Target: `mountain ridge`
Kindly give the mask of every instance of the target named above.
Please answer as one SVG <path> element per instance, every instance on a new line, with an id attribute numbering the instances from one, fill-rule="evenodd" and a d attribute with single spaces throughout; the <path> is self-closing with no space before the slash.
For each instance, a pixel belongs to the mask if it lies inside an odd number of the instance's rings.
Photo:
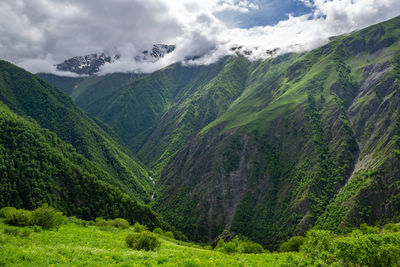
<path id="1" fill-rule="evenodd" d="M 114 129 L 128 146 L 154 173 L 157 191 L 154 206 L 167 220 L 194 240 L 209 241 L 226 229 L 245 235 L 273 249 L 290 236 L 301 234 L 314 227 L 339 231 L 366 222 L 370 224 L 387 222 L 399 216 L 398 212 L 400 192 L 396 182 L 399 175 L 397 152 L 399 145 L 397 141 L 399 109 L 399 56 L 400 16 L 390 20 L 347 35 L 337 36 L 327 44 L 314 50 L 298 54 L 292 53 L 257 61 L 250 61 L 240 54 L 222 58 L 216 63 L 205 66 L 184 66 L 178 63 L 115 87 L 109 85 L 110 93 L 91 94 L 96 100 L 86 110 Z M 83 107 L 86 97 L 83 93 L 79 101 Z"/>
<path id="2" fill-rule="evenodd" d="M 80 75 L 87 75 L 91 76 L 100 72 L 102 66 L 106 64 L 112 64 L 121 59 L 121 55 L 117 54 L 112 56 L 105 53 L 94 53 L 83 56 L 76 56 L 66 60 L 61 63 L 55 65 L 57 70 L 61 71 L 74 73 Z M 153 63 L 164 57 L 166 55 L 173 52 L 176 48 L 175 45 L 158 44 L 154 44 L 151 50 L 145 50 L 140 54 L 133 57 L 132 60 L 139 62 L 151 62 Z"/>

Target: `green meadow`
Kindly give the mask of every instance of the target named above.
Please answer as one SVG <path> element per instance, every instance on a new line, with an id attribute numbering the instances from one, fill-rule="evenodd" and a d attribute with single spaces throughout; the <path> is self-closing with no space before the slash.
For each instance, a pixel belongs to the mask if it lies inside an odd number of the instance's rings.
<path id="1" fill-rule="evenodd" d="M 300 253 L 273 253 L 251 254 L 228 254 L 197 245 L 176 240 L 161 235 L 157 235 L 162 245 L 155 251 L 134 250 L 128 247 L 125 241 L 126 236 L 133 231 L 131 227 L 127 229 L 122 229 L 109 227 L 87 226 L 81 226 L 74 223 L 63 224 L 59 229 L 45 230 L 35 232 L 33 228 L 10 226 L 0 221 L 0 266 L 105 266 L 109 265 L 132 266 L 153 266 L 157 265 L 166 266 L 276 266 L 289 265 L 291 261 L 300 257 Z"/>

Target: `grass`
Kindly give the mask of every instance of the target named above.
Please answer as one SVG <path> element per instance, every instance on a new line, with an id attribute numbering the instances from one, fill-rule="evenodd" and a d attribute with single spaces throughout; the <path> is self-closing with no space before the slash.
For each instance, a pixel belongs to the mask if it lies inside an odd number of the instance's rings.
<path id="1" fill-rule="evenodd" d="M 295 258 L 300 258 L 300 253 L 284 253 L 246 254 L 234 254 L 230 255 L 161 236 L 161 247 L 155 252 L 138 251 L 128 248 L 125 242 L 125 238 L 133 229 L 125 229 L 103 228 L 95 226 L 82 227 L 72 223 L 64 225 L 57 230 L 52 230 L 36 232 L 31 231 L 30 235 L 13 235 L 14 231 L 9 229 L 17 229 L 21 232 L 23 228 L 7 226 L 0 221 L 0 266 L 48 266 L 52 265 L 63 266 L 73 266 L 77 265 L 94 266 L 114 265 L 125 266 L 153 266 L 157 265 L 168 266 L 276 266 L 287 265 Z"/>

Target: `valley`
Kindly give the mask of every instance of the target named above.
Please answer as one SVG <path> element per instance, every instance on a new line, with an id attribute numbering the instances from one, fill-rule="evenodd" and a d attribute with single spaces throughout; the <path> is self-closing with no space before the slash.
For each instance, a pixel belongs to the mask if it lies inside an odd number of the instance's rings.
<path id="1" fill-rule="evenodd" d="M 112 128 L 147 167 L 151 170 L 156 181 L 156 197 L 153 206 L 163 217 L 193 240 L 210 241 L 225 229 L 243 234 L 273 250 L 281 241 L 297 234 L 304 234 L 313 227 L 331 230 L 354 226 L 366 222 L 370 224 L 387 222 L 398 215 L 398 199 L 399 189 L 395 184 L 399 174 L 398 161 L 394 155 L 396 145 L 394 136 L 398 128 L 399 106 L 399 77 L 397 72 L 399 52 L 399 19 L 395 18 L 352 34 L 337 37 L 325 46 L 303 54 L 287 54 L 263 61 L 250 61 L 241 55 L 224 57 L 215 64 L 199 66 L 184 66 L 178 63 L 124 84 L 113 82 L 111 76 L 102 76 L 100 83 L 84 88 L 75 99 L 80 106 Z M 64 87 L 64 91 L 74 97 L 72 86 Z M 101 86 L 109 82 L 106 90 Z M 76 79 L 78 86 L 83 83 Z"/>
<path id="2" fill-rule="evenodd" d="M 4 211 L 0 215 L 0 247 L 4 252 L 0 258 L 0 265 L 97 265 L 101 264 L 191 266 L 305 266 L 311 264 L 348 264 L 352 266 L 384 266 L 382 255 L 388 253 L 388 266 L 397 266 L 400 249 L 399 233 L 400 206 L 400 16 L 360 30 L 337 36 L 324 45 L 307 51 L 282 53 L 277 49 L 265 59 L 253 59 L 251 51 L 232 50 L 209 64 L 195 64 L 195 57 L 149 72 L 117 72 L 102 74 L 101 68 L 120 63 L 120 55 L 96 54 L 75 57 L 56 65 L 57 73 L 31 73 L 5 60 L 0 61 L 0 207 L 34 210 L 45 204 L 64 213 L 64 223 L 52 230 L 38 229 L 27 211 Z M 178 50 L 179 46 L 158 44 L 131 59 L 144 64 L 157 64 Z M 159 248 L 149 251 L 133 250 L 125 239 L 133 232 L 150 236 L 160 242 Z M 105 221 L 118 218 L 128 226 L 115 230 Z M 283 250 L 282 244 L 297 240 L 302 240 L 296 249 Z M 378 244 L 371 253 L 364 252 L 366 242 Z M 368 256 L 356 256 L 359 249 Z"/>

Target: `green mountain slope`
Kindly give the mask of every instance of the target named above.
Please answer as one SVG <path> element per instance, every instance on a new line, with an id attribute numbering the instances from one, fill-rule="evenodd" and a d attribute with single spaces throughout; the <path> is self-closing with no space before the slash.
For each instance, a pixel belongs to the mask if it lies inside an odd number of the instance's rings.
<path id="1" fill-rule="evenodd" d="M 327 45 L 302 55 L 287 55 L 263 62 L 253 62 L 248 68 L 246 87 L 243 92 L 226 111 L 208 125 L 175 156 L 163 170 L 159 182 L 159 193 L 155 206 L 171 222 L 193 239 L 202 240 L 212 239 L 225 228 L 244 234 L 272 248 L 290 236 L 303 233 L 313 227 L 333 229 L 363 223 L 379 223 L 399 216 L 400 190 L 398 183 L 400 163 L 396 153 L 399 143 L 395 136 L 399 130 L 399 82 L 398 73 L 400 17 L 353 34 L 339 37 Z"/>
<path id="2" fill-rule="evenodd" d="M 138 162 L 122 144 L 116 134 L 101 122 L 91 117 L 76 106 L 70 98 L 53 86 L 31 74 L 5 61 L 0 61 L 0 100 L 16 113 L 21 116 L 31 118 L 35 121 L 42 127 L 54 132 L 64 141 L 73 145 L 77 152 L 83 155 L 89 160 L 94 162 L 112 176 L 115 184 L 119 185 L 121 189 L 132 196 L 145 200 L 150 199 L 151 185 L 149 176 L 145 167 Z"/>
<path id="3" fill-rule="evenodd" d="M 54 133 L 42 128 L 37 124 L 15 114 L 0 101 L 0 207 L 9 206 L 32 209 L 38 207 L 43 203 L 47 203 L 61 210 L 68 215 L 73 215 L 87 219 L 94 219 L 98 217 L 114 218 L 119 217 L 128 218 L 131 222 L 138 221 L 152 228 L 163 225 L 159 218 L 152 212 L 150 208 L 139 203 L 123 192 L 117 187 L 112 185 L 114 178 L 78 153 L 72 146 L 60 140 Z"/>
<path id="4" fill-rule="evenodd" d="M 94 85 L 91 94 L 82 94 L 77 102 L 89 112 L 113 128 L 134 153 L 152 170 L 158 180 L 156 199 L 154 205 L 168 221 L 194 240 L 211 240 L 225 229 L 241 233 L 271 248 L 276 248 L 280 242 L 295 234 L 302 234 L 312 227 L 338 230 L 365 222 L 371 224 L 389 221 L 400 215 L 399 161 L 400 147 L 399 97 L 400 17 L 351 34 L 337 37 L 323 47 L 301 54 L 288 54 L 264 61 L 251 62 L 240 56 L 225 57 L 214 64 L 203 66 L 186 66 L 175 64 L 121 86 L 115 82 L 106 83 L 98 92 Z"/>

